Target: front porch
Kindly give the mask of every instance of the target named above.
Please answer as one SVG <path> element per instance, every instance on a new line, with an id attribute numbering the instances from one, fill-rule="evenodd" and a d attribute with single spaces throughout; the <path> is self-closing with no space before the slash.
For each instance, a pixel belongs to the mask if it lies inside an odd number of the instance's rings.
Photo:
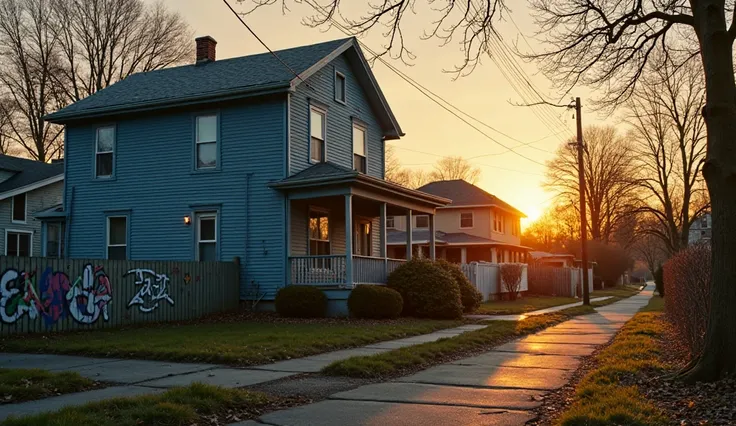
<path id="1" fill-rule="evenodd" d="M 447 204 L 449 200 L 406 188 L 328 163 L 320 163 L 305 171 L 276 183 L 271 186 L 285 192 L 287 214 L 286 257 L 287 285 L 311 285 L 333 290 L 350 289 L 359 284 L 385 284 L 390 273 L 412 256 L 412 250 L 407 250 L 403 259 L 388 258 L 386 217 L 405 215 L 410 222 L 413 215 L 427 215 L 433 231 L 435 207 Z M 433 237 L 428 244 L 430 257 L 435 258 L 435 242 Z M 410 248 L 413 244 L 411 231 L 406 236 L 405 246 Z"/>

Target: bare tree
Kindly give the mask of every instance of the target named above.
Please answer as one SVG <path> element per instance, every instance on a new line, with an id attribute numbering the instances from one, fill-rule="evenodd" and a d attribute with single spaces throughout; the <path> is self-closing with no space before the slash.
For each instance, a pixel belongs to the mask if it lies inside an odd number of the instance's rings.
<path id="1" fill-rule="evenodd" d="M 652 234 L 661 239 L 670 256 L 687 246 L 690 226 L 702 212 L 709 208 L 708 202 L 693 206 L 693 202 L 704 195 L 705 189 L 702 183 L 701 169 L 705 159 L 706 143 L 705 125 L 700 112 L 705 103 L 705 94 L 701 67 L 696 62 L 688 62 L 677 69 L 669 57 L 663 55 L 649 66 L 646 74 L 640 79 L 638 88 L 626 104 L 630 122 L 634 129 L 631 134 L 639 173 L 639 182 L 643 190 L 643 202 L 640 211 L 655 219 L 643 231 Z"/>
<path id="2" fill-rule="evenodd" d="M 409 186 L 410 179 L 409 178 L 409 171 L 403 168 L 396 154 L 395 146 L 386 144 L 385 148 L 384 167 L 384 179 L 391 182 L 407 187 Z"/>
<path id="3" fill-rule="evenodd" d="M 572 249 L 575 242 L 579 241 L 579 216 L 571 209 L 564 206 L 551 206 L 535 221 L 526 227 L 521 237 L 522 245 L 529 246 L 542 251 L 559 253 L 568 252 Z"/>
<path id="4" fill-rule="evenodd" d="M 13 140 L 11 139 L 13 112 L 12 101 L 9 99 L 4 99 L 0 98 L 0 154 L 10 155 L 15 153 L 15 150 L 13 146 Z"/>
<path id="5" fill-rule="evenodd" d="M 476 184 L 480 179 L 481 175 L 481 171 L 479 168 L 475 167 L 467 160 L 459 156 L 453 157 L 445 157 L 440 159 L 435 165 L 433 170 L 430 174 L 430 179 L 435 181 L 446 180 L 456 180 L 461 179 L 472 184 Z"/>
<path id="6" fill-rule="evenodd" d="M 632 178 L 634 172 L 633 161 L 628 141 L 618 136 L 614 127 L 603 127 L 589 126 L 584 131 L 585 150 L 584 155 L 584 169 L 589 231 L 592 239 L 607 242 L 611 241 L 617 228 L 633 210 L 636 186 Z M 579 190 L 577 148 L 572 143 L 560 147 L 555 158 L 548 163 L 545 187 L 557 193 L 557 204 L 570 207 L 579 212 Z"/>

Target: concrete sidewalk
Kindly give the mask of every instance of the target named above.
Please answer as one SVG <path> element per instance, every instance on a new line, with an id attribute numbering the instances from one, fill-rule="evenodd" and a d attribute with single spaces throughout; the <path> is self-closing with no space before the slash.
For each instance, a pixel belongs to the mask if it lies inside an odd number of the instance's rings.
<path id="1" fill-rule="evenodd" d="M 131 396 L 157 392 L 176 386 L 184 386 L 197 382 L 233 388 L 242 387 L 268 382 L 303 373 L 314 373 L 333 362 L 355 356 L 370 355 L 404 347 L 456 336 L 466 332 L 487 327 L 473 324 L 437 331 L 429 334 L 376 343 L 364 347 L 335 351 L 317 355 L 246 368 L 228 368 L 220 365 L 158 361 L 99 358 L 60 355 L 0 353 L 0 368 L 37 368 L 56 372 L 71 371 L 93 380 L 114 383 L 120 385 L 97 390 L 64 395 L 28 402 L 0 405 L 0 422 L 12 414 L 17 416 L 47 411 L 54 411 L 69 405 L 78 405 L 93 401 L 121 396 Z"/>
<path id="2" fill-rule="evenodd" d="M 540 332 L 502 345 L 487 353 L 431 368 L 393 382 L 373 384 L 334 394 L 328 400 L 264 415 L 255 421 L 241 422 L 240 426 L 272 425 L 281 426 L 383 425 L 400 426 L 437 424 L 468 425 L 522 425 L 536 416 L 529 410 L 539 407 L 545 393 L 558 389 L 568 382 L 571 374 L 579 366 L 579 357 L 591 354 L 598 346 L 609 341 L 614 335 L 639 309 L 647 304 L 652 295 L 653 285 L 649 285 L 641 293 L 619 302 L 598 309 L 596 313 L 578 317 Z"/>

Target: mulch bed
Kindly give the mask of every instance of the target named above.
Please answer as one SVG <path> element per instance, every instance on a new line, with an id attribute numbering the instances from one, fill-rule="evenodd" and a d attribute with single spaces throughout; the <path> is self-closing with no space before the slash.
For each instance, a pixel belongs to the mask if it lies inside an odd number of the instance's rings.
<path id="1" fill-rule="evenodd" d="M 656 406 L 664 411 L 667 416 L 672 420 L 671 424 L 684 426 L 707 425 L 736 425 L 736 379 L 726 379 L 713 383 L 698 383 L 694 385 L 686 384 L 673 378 L 685 365 L 688 357 L 686 349 L 680 344 L 672 329 L 668 329 L 665 335 L 661 337 L 659 343 L 662 349 L 662 360 L 667 366 L 666 371 L 643 371 L 637 374 L 624 377 L 620 380 L 624 386 L 636 385 L 641 393 Z M 541 407 L 535 410 L 538 418 L 526 424 L 538 426 L 554 424 L 559 417 L 574 401 L 576 387 L 583 377 L 598 366 L 595 356 L 608 345 L 604 345 L 591 355 L 582 358 L 580 366 L 572 376 L 571 381 L 562 388 L 545 396 Z"/>

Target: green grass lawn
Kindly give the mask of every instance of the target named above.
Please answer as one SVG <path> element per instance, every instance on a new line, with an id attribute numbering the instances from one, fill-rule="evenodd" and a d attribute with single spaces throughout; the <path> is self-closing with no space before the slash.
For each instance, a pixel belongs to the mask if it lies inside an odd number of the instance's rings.
<path id="1" fill-rule="evenodd" d="M 659 296 L 655 296 L 650 299 L 648 304 L 639 311 L 641 312 L 660 312 L 664 311 L 664 298 Z"/>
<path id="2" fill-rule="evenodd" d="M 298 323 L 238 322 L 156 326 L 19 337 L 10 337 L 0 341 L 0 351 L 13 352 L 33 352 L 71 354 L 94 356 L 151 359 L 178 361 L 221 363 L 241 366 L 262 364 L 280 360 L 311 355 L 343 348 L 359 346 L 381 341 L 428 333 L 436 330 L 461 325 L 460 321 L 448 321 L 408 319 L 389 321 L 353 321 L 341 320 Z"/>
<path id="3" fill-rule="evenodd" d="M 640 286 L 628 285 L 619 286 L 608 288 L 601 290 L 594 290 L 591 294 L 591 298 L 598 297 L 612 296 L 616 297 L 623 298 L 629 297 L 639 293 Z"/>
<path id="4" fill-rule="evenodd" d="M 10 369 L 0 368 L 0 404 L 15 403 L 44 398 L 61 394 L 83 391 L 97 386 L 97 383 L 83 377 L 77 373 L 69 372 L 54 373 L 36 369 Z"/>
<path id="5" fill-rule="evenodd" d="M 265 410 L 279 409 L 279 400 L 264 394 L 237 389 L 227 389 L 201 384 L 194 384 L 183 388 L 175 388 L 161 394 L 135 397 L 110 399 L 79 406 L 67 407 L 55 412 L 34 415 L 18 418 L 10 418 L 1 423 L 4 426 L 73 426 L 84 425 L 107 426 L 134 426 L 215 425 L 234 423 L 256 417 Z"/>
<path id="6" fill-rule="evenodd" d="M 551 307 L 578 302 L 579 300 L 575 298 L 569 297 L 537 296 L 529 296 L 510 301 L 498 300 L 485 302 L 473 313 L 477 314 L 500 315 L 519 314 Z"/>

